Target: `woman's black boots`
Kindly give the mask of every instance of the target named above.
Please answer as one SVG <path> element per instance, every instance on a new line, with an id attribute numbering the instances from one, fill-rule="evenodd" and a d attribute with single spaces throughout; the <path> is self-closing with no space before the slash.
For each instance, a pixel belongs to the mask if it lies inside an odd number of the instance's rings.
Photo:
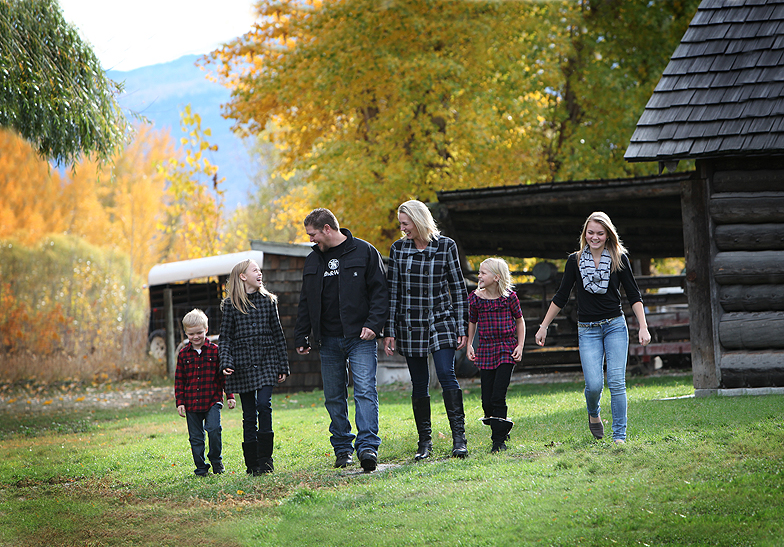
<path id="1" fill-rule="evenodd" d="M 453 441 L 453 445 L 452 456 L 462 458 L 466 457 L 468 453 L 467 448 L 467 441 L 465 435 L 465 416 L 463 402 L 462 392 L 459 388 L 458 390 L 447 390 L 443 391 L 443 397 L 449 423 L 452 431 Z"/>
<path id="2" fill-rule="evenodd" d="M 431 417 L 430 396 L 417 398 L 412 397 L 412 408 L 419 438 L 417 452 L 413 458 L 418 461 L 429 457 L 432 447 L 431 424 Z"/>
<path id="3" fill-rule="evenodd" d="M 258 462 L 258 444 L 255 440 L 251 442 L 243 442 L 242 447 L 246 469 L 246 473 L 250 475 L 256 475 L 259 473 Z"/>
<path id="4" fill-rule="evenodd" d="M 273 472 L 274 468 L 272 455 L 273 451 L 274 432 L 268 433 L 258 433 L 258 473 L 260 474 Z"/>

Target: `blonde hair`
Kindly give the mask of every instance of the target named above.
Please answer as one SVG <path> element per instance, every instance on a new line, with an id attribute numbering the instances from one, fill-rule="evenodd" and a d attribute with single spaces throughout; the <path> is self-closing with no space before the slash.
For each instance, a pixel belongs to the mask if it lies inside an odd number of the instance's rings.
<path id="1" fill-rule="evenodd" d="M 493 275 L 498 276 L 498 285 L 502 296 L 507 297 L 513 290 L 513 284 L 508 264 L 503 258 L 492 257 L 484 260 L 479 266 L 485 266 Z"/>
<path id="2" fill-rule="evenodd" d="M 183 327 L 186 329 L 196 327 L 202 327 L 207 331 L 208 325 L 208 317 L 202 310 L 198 309 L 193 309 L 184 316 L 182 320 Z"/>
<path id="3" fill-rule="evenodd" d="M 398 214 L 403 213 L 410 217 L 416 228 L 420 237 L 426 241 L 437 239 L 440 234 L 435 221 L 430 211 L 425 204 L 417 200 L 409 200 L 400 205 L 398 209 Z"/>
<path id="4" fill-rule="evenodd" d="M 247 259 L 240 262 L 234 266 L 228 278 L 226 290 L 227 296 L 221 303 L 221 310 L 223 310 L 226 302 L 230 301 L 233 306 L 243 314 L 247 314 L 249 307 L 255 307 L 248 297 L 244 282 L 240 277 L 248 268 L 251 263 L 258 265 L 253 259 Z M 277 297 L 266 289 L 262 281 L 258 292 L 270 298 L 273 302 L 277 302 Z"/>
<path id="5" fill-rule="evenodd" d="M 586 234 L 588 225 L 591 221 L 596 222 L 603 226 L 607 235 L 605 246 L 611 257 L 611 271 L 614 272 L 618 270 L 622 267 L 621 260 L 621 256 L 628 253 L 620 238 L 614 225 L 608 215 L 604 212 L 598 211 L 590 214 L 584 223 L 580 237 L 580 249 L 576 252 L 581 253 L 587 244 Z"/>

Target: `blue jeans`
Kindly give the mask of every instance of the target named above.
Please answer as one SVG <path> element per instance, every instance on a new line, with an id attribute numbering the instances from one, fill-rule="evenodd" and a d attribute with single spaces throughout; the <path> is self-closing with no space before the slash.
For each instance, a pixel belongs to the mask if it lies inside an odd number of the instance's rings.
<path id="1" fill-rule="evenodd" d="M 579 353 L 585 380 L 585 395 L 588 413 L 594 418 L 600 415 L 600 401 L 604 382 L 603 373 L 603 365 L 606 361 L 607 381 L 611 396 L 611 403 L 613 440 L 626 440 L 627 416 L 627 401 L 625 380 L 629 338 L 625 317 L 623 315 L 609 320 L 587 323 L 578 322 Z"/>
<path id="2" fill-rule="evenodd" d="M 363 340 L 359 338 L 328 337 L 324 336 L 320 346 L 321 368 L 325 401 L 325 406 L 331 418 L 329 430 L 331 434 L 330 441 L 336 454 L 353 453 L 355 447 L 358 454 L 370 449 L 377 453 L 382 440 L 378 437 L 379 425 L 379 416 L 378 395 L 376 386 L 377 366 L 377 340 Z M 348 418 L 348 372 L 350 366 L 354 384 L 355 416 L 357 432 L 356 438 L 351 431 L 351 424 Z"/>
<path id="3" fill-rule="evenodd" d="M 196 475 L 206 475 L 210 467 L 205 460 L 205 429 L 209 443 L 209 451 L 207 457 L 212 464 L 214 469 L 222 466 L 221 415 L 222 403 L 217 402 L 207 412 L 186 412 L 186 418 L 193 460 L 196 467 L 194 471 Z"/>
<path id="4" fill-rule="evenodd" d="M 441 386 L 442 390 L 447 391 L 459 390 L 460 387 L 455 374 L 454 365 L 455 348 L 445 348 L 436 351 L 432 354 L 438 379 Z M 427 356 L 421 357 L 407 357 L 406 358 L 412 382 L 412 397 L 416 398 L 420 398 L 429 396 L 429 368 Z"/>
<path id="5" fill-rule="evenodd" d="M 243 418 L 243 438 L 244 442 L 253 442 L 257 441 L 257 433 L 272 433 L 272 418 L 271 397 L 274 386 L 266 386 L 254 391 L 239 394 L 242 406 Z M 258 419 L 258 431 L 256 426 Z"/>

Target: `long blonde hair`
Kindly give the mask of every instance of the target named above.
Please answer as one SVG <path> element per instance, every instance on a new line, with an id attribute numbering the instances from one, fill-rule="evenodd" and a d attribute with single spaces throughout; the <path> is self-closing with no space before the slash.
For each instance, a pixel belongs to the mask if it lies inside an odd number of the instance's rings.
<path id="1" fill-rule="evenodd" d="M 611 271 L 614 272 L 622 268 L 621 257 L 628 253 L 619 236 L 616 229 L 609 216 L 605 212 L 598 211 L 590 214 L 584 223 L 580 237 L 580 249 L 576 252 L 580 254 L 587 244 L 587 240 L 586 235 L 588 223 L 592 221 L 596 222 L 602 225 L 607 235 L 605 246 L 611 257 Z"/>
<path id="2" fill-rule="evenodd" d="M 233 306 L 243 314 L 247 314 L 249 307 L 255 307 L 249 298 L 246 290 L 244 282 L 240 277 L 248 268 L 251 263 L 258 265 L 253 259 L 247 259 L 240 262 L 234 266 L 228 278 L 226 290 L 227 296 L 221 303 L 221 310 L 223 311 L 225 303 L 229 300 Z M 268 291 L 262 282 L 258 292 L 270 298 L 273 302 L 277 302 L 277 297 Z"/>
<path id="3" fill-rule="evenodd" d="M 499 277 L 498 284 L 502 296 L 507 297 L 513 290 L 513 284 L 508 264 L 503 258 L 492 257 L 484 260 L 479 266 L 486 266 L 489 271 L 494 275 Z"/>
<path id="4" fill-rule="evenodd" d="M 416 200 L 409 200 L 400 205 L 398 209 L 398 214 L 403 213 L 409 217 L 415 226 L 421 238 L 428 242 L 432 240 L 437 239 L 440 233 L 431 212 L 423 202 Z"/>

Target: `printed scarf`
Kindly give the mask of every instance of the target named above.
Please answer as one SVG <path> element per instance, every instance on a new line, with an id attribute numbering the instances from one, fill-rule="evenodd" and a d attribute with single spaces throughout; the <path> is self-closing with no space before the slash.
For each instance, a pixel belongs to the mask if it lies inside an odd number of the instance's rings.
<path id="1" fill-rule="evenodd" d="M 605 248 L 602 252 L 599 267 L 596 267 L 592 254 L 588 245 L 586 245 L 581 254 L 579 260 L 579 268 L 582 279 L 583 285 L 586 291 L 595 294 L 605 294 L 608 290 L 612 262 L 610 252 Z"/>

